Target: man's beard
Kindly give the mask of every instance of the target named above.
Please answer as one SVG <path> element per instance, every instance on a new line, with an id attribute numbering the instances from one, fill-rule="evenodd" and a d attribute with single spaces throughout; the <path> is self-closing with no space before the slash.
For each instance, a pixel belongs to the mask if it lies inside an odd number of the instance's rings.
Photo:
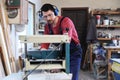
<path id="1" fill-rule="evenodd" d="M 51 20 L 46 21 L 49 23 L 47 24 L 52 24 L 54 22 Z"/>

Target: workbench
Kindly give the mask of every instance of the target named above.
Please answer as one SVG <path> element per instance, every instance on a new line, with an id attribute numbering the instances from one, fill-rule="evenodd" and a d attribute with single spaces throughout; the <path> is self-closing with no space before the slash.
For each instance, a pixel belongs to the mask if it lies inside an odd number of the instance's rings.
<path id="1" fill-rule="evenodd" d="M 116 52 L 120 51 L 120 46 L 104 46 L 104 47 L 107 51 L 107 56 L 108 68 L 108 80 L 111 80 L 110 74 L 111 72 L 111 65 L 110 61 L 111 57 L 113 51 L 118 51 Z"/>

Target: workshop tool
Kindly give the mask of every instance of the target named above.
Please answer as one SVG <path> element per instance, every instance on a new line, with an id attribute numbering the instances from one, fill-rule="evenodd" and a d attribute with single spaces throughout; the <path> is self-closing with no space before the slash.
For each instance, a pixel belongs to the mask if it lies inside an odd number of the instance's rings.
<path id="1" fill-rule="evenodd" d="M 70 43 L 69 40 L 69 36 L 67 35 L 33 35 L 29 36 L 21 35 L 19 38 L 22 44 L 23 42 L 25 45 L 25 50 L 26 48 L 25 52 L 26 58 L 25 56 L 26 60 L 25 58 L 26 67 L 26 71 L 32 70 L 24 76 L 24 80 L 26 80 L 29 75 L 35 71 L 39 69 L 43 70 L 58 69 L 65 69 L 65 73 L 69 74 L 70 72 L 70 56 L 69 47 Z M 48 51 L 36 51 L 34 52 L 38 52 L 39 57 L 40 58 L 38 58 L 33 55 L 35 53 L 31 53 L 31 56 L 30 53 L 31 51 L 27 51 L 27 43 L 60 43 L 57 47 L 50 52 L 48 49 Z M 66 44 L 65 47 L 66 48 L 65 53 L 65 57 L 64 59 L 60 58 L 62 59 L 57 59 L 59 55 L 59 51 L 57 51 L 57 48 L 59 47 L 64 43 Z M 42 64 L 44 63 L 48 63 L 46 62 L 51 62 L 54 64 Z M 47 66 L 51 66 L 53 67 L 44 68 Z M 45 56 L 44 52 L 45 53 L 47 54 L 46 58 Z M 30 58 L 30 56 L 34 57 L 34 59 L 32 58 Z M 57 66 L 60 65 L 61 65 L 61 67 Z M 41 53 L 40 55 L 39 52 Z M 56 56 L 57 58 L 54 57 Z M 34 64 L 29 64 L 32 63 Z M 29 52 L 29 54 L 27 53 Z M 34 63 L 35 61 L 35 65 Z M 36 64 L 37 63 L 39 64 Z"/>

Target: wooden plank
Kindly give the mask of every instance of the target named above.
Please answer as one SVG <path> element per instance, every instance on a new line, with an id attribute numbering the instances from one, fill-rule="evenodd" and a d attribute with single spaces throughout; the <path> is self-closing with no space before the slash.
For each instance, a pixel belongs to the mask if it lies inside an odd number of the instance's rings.
<path id="1" fill-rule="evenodd" d="M 28 80 L 72 80 L 72 74 L 71 73 L 69 74 L 63 72 L 55 73 L 46 73 L 48 72 L 44 73 L 38 73 L 37 71 L 33 73 L 28 76 Z"/>
<path id="2" fill-rule="evenodd" d="M 0 14 L 1 18 L 1 26 L 3 31 L 3 35 L 5 40 L 6 47 L 7 49 L 10 62 L 12 72 L 16 72 L 16 68 L 15 61 L 13 54 L 12 46 L 10 37 L 9 33 L 10 35 L 10 27 L 8 23 L 8 17 L 6 9 L 4 3 L 1 1 L 3 0 L 1 0 L 0 4 L 1 16 Z"/>
<path id="3" fill-rule="evenodd" d="M 2 49 L 3 53 L 3 58 L 5 62 L 5 67 L 6 73 L 7 75 L 11 74 L 11 68 L 9 59 L 7 50 L 4 37 L 1 25 L 0 26 L 0 44 L 2 45 L 0 45 Z"/>
<path id="4" fill-rule="evenodd" d="M 28 36 L 24 35 L 20 35 L 19 38 L 21 41 L 21 42 L 28 43 L 58 43 L 62 42 L 69 43 L 70 39 L 68 35 L 32 35 Z"/>
<path id="5" fill-rule="evenodd" d="M 66 68 L 65 65 L 65 63 L 66 65 L 65 60 L 60 61 L 63 63 L 61 64 L 57 63 L 59 64 L 52 64 L 48 63 L 46 64 L 42 64 L 36 69 L 38 70 L 43 69 L 41 70 L 45 70 L 49 69 L 47 70 L 54 69 L 65 69 Z M 25 69 L 26 71 L 31 70 L 32 70 L 38 65 L 40 64 L 29 64 L 31 63 L 27 60 L 25 60 L 26 64 L 26 68 Z M 42 60 L 41 59 L 41 61 L 42 61 Z M 43 61 L 44 61 L 44 60 L 43 59 Z"/>
<path id="6" fill-rule="evenodd" d="M 0 17 L 0 22 L 1 20 L 1 16 Z M 1 15 L 1 11 L 0 14 Z"/>
<path id="7" fill-rule="evenodd" d="M 7 74 L 5 64 L 5 62 L 2 49 L 0 45 L 0 52 L 1 60 L 3 65 L 5 76 Z"/>
<path id="8" fill-rule="evenodd" d="M 1 50 L 1 46 L 0 49 L 0 77 L 3 78 L 5 77 L 5 73 L 3 64 L 2 57 L 1 52 L 2 54 Z"/>

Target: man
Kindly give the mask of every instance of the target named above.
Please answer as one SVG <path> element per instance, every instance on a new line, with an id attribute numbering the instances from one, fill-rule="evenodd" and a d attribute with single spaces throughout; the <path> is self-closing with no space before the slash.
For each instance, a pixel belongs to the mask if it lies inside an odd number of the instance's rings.
<path id="1" fill-rule="evenodd" d="M 61 35 L 66 33 L 67 32 L 69 37 L 71 38 L 70 41 L 70 71 L 72 74 L 73 75 L 72 80 L 80 80 L 78 79 L 79 77 L 80 65 L 81 63 L 82 51 L 78 37 L 75 27 L 73 23 L 70 18 L 66 17 L 63 20 L 63 16 L 58 16 L 58 11 L 57 7 L 51 4 L 47 4 L 49 3 L 45 4 L 41 7 L 41 12 L 43 19 L 47 21 L 47 23 L 45 27 L 45 31 L 44 34 L 53 34 L 51 35 L 61 34 Z M 41 46 L 41 50 L 48 49 L 49 47 L 49 43 L 42 43 Z"/>

